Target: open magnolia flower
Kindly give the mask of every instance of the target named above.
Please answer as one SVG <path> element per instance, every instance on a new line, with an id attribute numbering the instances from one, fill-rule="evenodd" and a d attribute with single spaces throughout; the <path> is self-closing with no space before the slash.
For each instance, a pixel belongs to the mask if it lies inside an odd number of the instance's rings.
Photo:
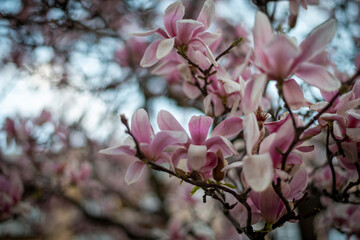
<path id="1" fill-rule="evenodd" d="M 161 28 L 142 33 L 135 33 L 136 36 L 148 36 L 157 33 L 165 39 L 155 41 L 149 45 L 145 52 L 140 64 L 143 67 L 150 67 L 157 63 L 161 59 L 165 57 L 176 47 L 182 47 L 190 58 L 195 57 L 194 53 L 198 50 L 206 53 L 207 56 L 216 67 L 217 64 L 208 46 L 215 41 L 220 35 L 207 32 L 206 31 L 214 18 L 215 12 L 215 7 L 212 0 L 207 0 L 204 4 L 197 20 L 187 19 L 182 19 L 185 13 L 185 6 L 180 2 L 176 2 L 172 4 L 165 10 L 164 23 L 165 31 Z"/>
<path id="2" fill-rule="evenodd" d="M 289 80 L 294 74 L 309 84 L 325 91 L 332 91 L 337 90 L 340 86 L 340 81 L 323 66 L 310 61 L 318 55 L 322 53 L 336 33 L 336 20 L 330 19 L 313 30 L 302 43 L 298 46 L 295 40 L 284 34 L 274 34 L 269 19 L 265 14 L 258 12 L 256 16 L 253 32 L 254 42 L 254 62 L 260 71 L 267 76 L 268 80 L 278 80 L 283 87 L 284 95 L 290 106 L 295 109 L 306 105 L 301 87 L 297 84 L 295 80 Z M 258 90 L 254 88 L 254 92 L 250 95 L 255 95 Z"/>
<path id="3" fill-rule="evenodd" d="M 224 168 L 223 171 L 226 171 L 230 169 L 242 167 L 245 180 L 254 192 L 261 192 L 266 190 L 270 185 L 273 179 L 274 173 L 281 165 L 283 158 L 282 153 L 286 152 L 290 146 L 295 136 L 295 130 L 290 116 L 289 115 L 278 121 L 269 123 L 261 123 L 262 127 L 260 128 L 256 114 L 252 112 L 250 114 L 246 115 L 243 122 L 244 128 L 244 139 L 246 143 L 246 150 L 247 154 L 242 161 L 235 162 Z M 295 145 L 294 150 L 288 155 L 285 167 L 285 170 L 290 169 L 289 173 L 290 175 L 299 168 L 302 162 L 301 156 L 295 152 L 308 152 L 313 150 L 313 146 L 300 146 L 304 141 L 300 141 Z M 303 133 L 302 138 L 309 138 L 320 133 L 321 129 L 320 127 L 313 127 Z M 302 122 L 295 116 L 294 116 L 298 126 L 302 126 Z M 270 133 L 264 138 L 265 132 Z"/>
<path id="4" fill-rule="evenodd" d="M 226 171 L 233 168 L 243 167 L 243 171 L 245 179 L 247 183 L 253 191 L 259 192 L 263 191 L 268 188 L 271 183 L 273 176 L 274 169 L 270 154 L 266 152 L 260 154 L 256 154 L 263 136 L 264 131 L 261 132 L 259 128 L 256 116 L 253 112 L 244 117 L 244 137 L 246 144 L 246 148 L 247 156 L 244 157 L 243 161 L 236 162 L 224 168 L 223 171 Z"/>
<path id="5" fill-rule="evenodd" d="M 190 135 L 186 143 L 180 148 L 175 151 L 172 156 L 172 169 L 178 166 L 180 159 L 187 159 L 187 166 L 188 170 L 192 171 L 194 170 L 200 172 L 205 179 L 210 177 L 213 169 L 218 165 L 218 160 L 224 161 L 223 157 L 227 157 L 238 154 L 231 142 L 227 139 L 236 136 L 242 129 L 242 119 L 238 117 L 232 117 L 221 122 L 212 132 L 212 137 L 208 138 L 208 134 L 213 121 L 213 119 L 207 116 L 193 116 L 188 123 Z M 179 131 L 186 134 L 186 132 L 176 119 L 168 112 L 163 110 L 158 113 L 158 122 L 159 128 L 163 131 Z M 219 149 L 223 155 L 219 156 L 217 153 Z"/>
<path id="6" fill-rule="evenodd" d="M 170 157 L 167 153 L 163 151 L 166 147 L 187 142 L 187 135 L 180 131 L 161 131 L 155 135 L 149 121 L 147 113 L 144 109 L 139 109 L 134 114 L 131 121 L 131 133 L 139 144 L 141 152 L 147 160 L 162 163 L 170 161 Z M 100 151 L 100 153 L 111 155 L 118 155 L 122 159 L 129 159 L 134 162 L 128 168 L 125 178 L 126 184 L 131 184 L 137 181 L 140 177 L 146 165 L 144 162 L 145 159 L 139 159 L 136 150 L 134 142 L 130 142 L 130 143 L 106 149 Z"/>
<path id="7" fill-rule="evenodd" d="M 266 223 L 271 224 L 275 223 L 278 219 L 284 215 L 287 211 L 283 202 L 275 191 L 273 186 L 269 185 L 264 191 L 260 192 L 250 191 L 250 197 L 255 206 L 259 209 L 261 214 L 262 218 Z M 307 173 L 305 169 L 300 169 L 290 181 L 291 182 L 285 181 L 275 174 L 274 181 L 281 180 L 281 191 L 284 197 L 290 202 L 300 199 L 303 195 L 303 193 L 307 186 L 308 182 L 308 178 Z"/>

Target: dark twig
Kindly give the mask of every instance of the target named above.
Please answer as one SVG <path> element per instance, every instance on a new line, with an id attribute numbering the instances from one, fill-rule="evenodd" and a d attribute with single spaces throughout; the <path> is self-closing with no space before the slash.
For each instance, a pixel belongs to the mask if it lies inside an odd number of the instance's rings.
<path id="1" fill-rule="evenodd" d="M 332 178 L 332 195 L 337 195 L 336 182 L 336 174 L 332 160 L 333 156 L 329 148 L 329 141 L 330 131 L 332 131 L 332 127 L 331 129 L 329 124 L 327 129 L 326 144 L 326 151 L 327 159 L 329 166 L 331 170 Z"/>

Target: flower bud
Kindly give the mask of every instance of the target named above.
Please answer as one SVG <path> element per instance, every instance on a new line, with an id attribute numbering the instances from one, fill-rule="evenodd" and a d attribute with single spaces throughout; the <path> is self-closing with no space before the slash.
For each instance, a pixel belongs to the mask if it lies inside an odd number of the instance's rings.
<path id="1" fill-rule="evenodd" d="M 225 172 L 220 171 L 225 167 L 225 161 L 222 153 L 220 149 L 217 152 L 218 161 L 217 165 L 213 170 L 213 177 L 216 181 L 220 181 L 224 179 L 225 175 Z"/>

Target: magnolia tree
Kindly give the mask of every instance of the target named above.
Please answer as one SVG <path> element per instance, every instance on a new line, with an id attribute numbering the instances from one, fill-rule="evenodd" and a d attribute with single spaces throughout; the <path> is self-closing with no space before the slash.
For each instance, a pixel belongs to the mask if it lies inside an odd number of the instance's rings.
<path id="1" fill-rule="evenodd" d="M 158 131 L 154 131 L 145 108 L 137 109 L 129 121 L 125 115 L 120 116 L 126 134 L 121 145 L 108 148 L 114 141 L 110 135 L 105 143 L 91 139 L 78 124 L 69 125 L 54 118 L 50 112 L 44 111 L 36 118 L 6 118 L 1 135 L 6 137 L 6 146 L 15 148 L 0 153 L 0 230 L 7 236 L 57 236 L 60 232 L 69 238 L 69 228 L 60 222 L 73 222 L 72 232 L 84 231 L 92 234 L 102 229 L 116 239 L 265 239 L 282 227 L 311 218 L 316 222 L 315 231 L 319 239 L 326 239 L 330 230 L 334 229 L 349 237 L 360 238 L 360 151 L 360 54 L 355 55 L 351 72 L 341 72 L 331 60 L 327 48 L 337 32 L 337 19 L 331 18 L 313 29 L 301 43 L 288 35 L 295 26 L 301 24 L 299 14 L 312 5 L 320 5 L 319 1 L 289 0 L 288 27 L 276 23 L 277 1 L 252 1 L 258 8 L 251 31 L 240 25 L 232 26 L 224 19 L 217 19 L 215 15 L 216 4 L 211 0 L 205 0 L 196 15 L 188 2 L 175 2 L 168 6 L 163 14 L 163 27 L 143 32 L 135 32 L 114 54 L 114 61 L 139 79 L 139 85 L 145 97 L 161 96 L 148 81 L 150 72 L 140 68 L 151 68 L 151 75 L 166 79 L 167 95 L 181 106 L 197 108 L 203 114 L 191 116 L 186 128 L 166 109 L 159 111 L 156 117 Z M 98 35 L 116 38 L 116 30 L 123 29 L 110 21 L 113 16 L 111 7 L 96 10 L 90 4 L 80 1 L 82 7 L 105 24 L 99 25 L 72 16 L 67 1 L 54 2 L 66 13 L 65 17 L 49 23 L 45 21 L 44 26 L 72 22 L 75 33 L 77 27 L 83 32 L 94 32 Z M 11 222 L 25 215 L 30 229 L 11 234 Z M 55 221 L 48 225 L 40 220 L 29 220 L 34 207 L 47 219 L 56 216 Z M 126 76 L 119 82 L 112 82 L 98 90 L 104 91 L 125 82 Z M 63 217 L 68 206 L 81 215 L 81 220 L 72 212 Z M 222 32 L 208 30 L 213 20 Z M 80 35 L 74 34 L 70 42 L 78 39 Z M 44 9 L 48 10 L 53 6 L 49 3 Z M 59 47 L 55 41 L 53 45 L 55 50 Z M 151 39 L 150 44 L 143 39 Z"/>
<path id="2" fill-rule="evenodd" d="M 300 44 L 285 33 L 273 31 L 269 16 L 260 10 L 256 15 L 252 34 L 245 33 L 217 56 L 213 53 L 221 43 L 221 35 L 207 31 L 215 17 L 215 4 L 210 0 L 204 3 L 197 20 L 184 19 L 185 7 L 181 2 L 174 2 L 164 12 L 164 27 L 133 35 L 142 37 L 156 34 L 160 37 L 147 47 L 140 62 L 141 67 L 150 67 L 157 64 L 152 73 L 162 75 L 179 75 L 183 92 L 188 98 L 202 101 L 204 114 L 192 116 L 188 124 L 188 132 L 169 111 L 161 110 L 156 117 L 159 130 L 156 134 L 149 121 L 148 115 L 143 108 L 135 112 L 129 124 L 125 116 L 120 117 L 130 138 L 122 145 L 102 150 L 102 154 L 117 155 L 133 162 L 126 172 L 125 181 L 129 184 L 136 182 L 146 167 L 167 173 L 171 176 L 193 185 L 192 193 L 202 189 L 204 202 L 209 198 L 217 200 L 222 206 L 224 215 L 238 232 L 251 239 L 264 239 L 268 233 L 282 226 L 287 222 L 299 221 L 321 211 L 315 208 L 307 212 L 296 211 L 301 204 L 305 204 L 312 190 L 320 194 L 327 211 L 321 218 L 331 226 L 349 235 L 359 236 L 359 227 L 356 220 L 360 213 L 359 200 L 360 168 L 359 148 L 360 126 L 360 85 L 359 54 L 355 63 L 357 70 L 348 78 L 336 73 L 336 67 L 326 60 L 326 48 L 336 33 L 336 20 L 330 19 L 313 29 Z M 320 90 L 323 100 L 313 102 L 304 98 L 303 88 L 298 84 L 302 81 Z M 307 1 L 290 1 L 290 25 L 295 24 L 299 7 L 307 7 Z M 283 101 L 279 106 L 284 113 L 280 116 L 273 115 L 268 111 L 271 99 L 275 94 Z M 238 45 L 242 45 L 243 58 L 230 58 L 224 65 L 222 60 Z M 237 205 L 244 209 L 242 219 L 235 218 L 230 211 Z M 304 161 L 304 156 L 319 149 L 325 147 L 324 155 L 311 155 L 309 163 Z M 265 90 L 272 81 L 276 83 L 277 93 L 266 94 Z M 323 145 L 315 145 L 312 139 L 319 135 L 325 135 Z M 306 107 L 306 114 L 297 111 Z"/>

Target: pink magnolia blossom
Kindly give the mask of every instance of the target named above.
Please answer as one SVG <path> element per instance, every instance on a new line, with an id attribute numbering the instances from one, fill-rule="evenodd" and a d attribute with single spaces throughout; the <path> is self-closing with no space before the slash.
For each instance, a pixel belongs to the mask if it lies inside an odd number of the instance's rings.
<path id="1" fill-rule="evenodd" d="M 318 171 L 317 171 L 312 180 L 316 187 L 320 189 L 324 189 L 328 191 L 326 192 L 331 192 L 332 190 L 332 175 L 331 170 L 329 166 L 327 166 Z M 348 176 L 347 175 L 346 171 L 341 168 L 335 165 L 334 169 L 336 177 L 336 188 L 339 189 L 345 184 Z"/>
<path id="2" fill-rule="evenodd" d="M 274 169 L 270 154 L 266 152 L 260 154 L 256 154 L 257 150 L 262 139 L 260 130 L 258 124 L 255 114 L 252 112 L 244 117 L 244 137 L 246 144 L 246 149 L 247 155 L 242 162 L 235 162 L 222 170 L 225 171 L 232 168 L 243 167 L 243 171 L 245 179 L 249 186 L 255 191 L 259 192 L 263 191 L 268 188 L 271 183 L 273 176 Z"/>
<path id="3" fill-rule="evenodd" d="M 292 121 L 289 115 L 284 119 L 274 122 L 264 124 L 270 134 L 264 138 L 265 131 L 264 127 L 260 129 L 256 115 L 252 112 L 244 117 L 244 137 L 246 144 L 246 148 L 247 156 L 240 162 L 236 162 L 224 168 L 224 171 L 233 168 L 243 167 L 244 177 L 248 185 L 256 192 L 261 192 L 267 190 L 273 180 L 274 170 L 280 167 L 283 156 L 280 152 L 286 152 L 290 146 L 295 136 L 295 132 Z M 302 142 L 301 140 L 295 147 L 294 151 L 292 151 L 287 158 L 285 169 L 294 169 L 289 173 L 292 174 L 300 167 L 302 160 L 300 156 L 295 151 L 301 151 L 305 152 L 314 149 L 310 146 L 300 146 Z M 321 128 L 318 127 L 307 130 L 301 137 L 309 137 L 318 134 L 321 130 Z M 302 126 L 301 120 L 298 120 L 298 126 Z"/>
<path id="4" fill-rule="evenodd" d="M 275 223 L 280 217 L 284 215 L 287 211 L 283 202 L 274 190 L 272 186 L 270 186 L 265 190 L 261 192 L 250 191 L 250 197 L 255 206 L 259 209 L 262 217 L 265 222 L 271 224 Z M 282 179 L 281 182 L 281 190 L 283 195 L 290 203 L 301 198 L 303 196 L 303 192 L 307 186 L 307 173 L 305 169 L 301 169 L 301 170 L 297 172 L 295 176 L 291 179 L 289 183 Z M 275 183 L 280 175 L 274 175 Z"/>
<path id="5" fill-rule="evenodd" d="M 274 167 L 279 167 L 282 161 L 283 155 L 281 154 L 286 152 L 290 146 L 295 136 L 295 131 L 292 120 L 289 113 L 287 116 L 280 120 L 275 122 L 265 123 L 265 125 L 268 130 L 270 134 L 265 138 L 260 147 L 260 152 L 269 151 L 274 165 Z M 286 164 L 301 164 L 302 161 L 300 157 L 295 151 L 305 152 L 312 151 L 314 146 L 306 146 L 302 145 L 305 141 L 299 141 L 295 146 L 293 151 L 289 155 Z M 321 131 L 321 127 L 315 126 L 305 131 L 300 137 L 300 139 L 308 139 L 319 134 Z M 301 119 L 299 119 L 297 115 L 294 115 L 295 121 L 298 128 L 304 125 Z"/>
<path id="6" fill-rule="evenodd" d="M 188 66 L 185 59 L 183 59 L 180 55 L 173 51 L 161 60 L 164 60 L 154 68 L 151 72 L 152 74 L 164 77 L 166 81 L 170 84 L 176 84 L 180 82 L 182 76 L 184 79 L 184 68 L 186 72 L 188 67 Z M 184 81 L 184 85 L 185 83 L 187 81 Z"/>
<path id="7" fill-rule="evenodd" d="M 212 137 L 208 138 L 208 133 L 213 122 L 212 118 L 205 116 L 193 116 L 190 120 L 188 125 L 190 134 L 186 143 L 180 148 L 175 151 L 172 156 L 172 160 L 173 168 L 176 167 L 181 159 L 186 158 L 187 160 L 187 168 L 191 171 L 195 170 L 203 174 L 203 178 L 209 178 L 211 175 L 211 171 L 218 165 L 218 157 L 216 153 L 220 149 L 225 158 L 234 155 L 238 154 L 228 138 L 236 136 L 242 129 L 242 119 L 238 117 L 232 117 L 221 122 L 212 132 Z M 158 122 L 159 128 L 163 131 L 179 131 L 186 133 L 182 126 L 179 123 L 173 116 L 172 114 L 163 110 L 158 113 Z"/>
<path id="8" fill-rule="evenodd" d="M 337 98 L 332 106 L 320 117 L 319 121 L 320 125 L 324 127 L 327 126 L 328 122 L 333 122 L 333 126 L 334 134 L 337 139 L 343 139 L 347 135 L 352 141 L 357 142 L 359 141 L 360 132 L 360 128 L 359 111 L 354 109 L 360 105 L 360 80 L 357 80 L 353 86 L 352 90 L 341 96 Z M 323 92 L 323 94 L 325 101 L 314 104 L 310 107 L 312 110 L 321 111 L 322 108 L 326 106 L 335 93 L 333 92 L 327 93 Z"/>
<path id="9" fill-rule="evenodd" d="M 214 18 L 215 12 L 215 7 L 212 0 L 207 0 L 204 4 L 197 20 L 186 19 L 182 19 L 185 13 L 185 6 L 180 2 L 176 2 L 172 4 L 165 10 L 164 23 L 165 30 L 160 28 L 143 33 L 138 33 L 133 35 L 140 36 L 148 36 L 157 33 L 165 39 L 155 41 L 149 45 L 145 52 L 140 64 L 143 67 L 150 67 L 157 63 L 161 59 L 165 57 L 176 47 L 185 47 L 188 56 L 193 57 L 194 52 L 198 50 L 206 53 L 207 56 L 216 67 L 217 64 L 209 47 L 219 36 L 218 34 L 213 34 L 206 31 Z"/>
<path id="10" fill-rule="evenodd" d="M 340 81 L 324 67 L 310 61 L 322 52 L 334 36 L 336 32 L 336 21 L 332 19 L 325 22 L 313 30 L 302 43 L 298 47 L 295 40 L 283 34 L 274 35 L 269 19 L 265 14 L 258 12 L 256 16 L 253 32 L 254 42 L 254 62 L 262 73 L 266 75 L 268 80 L 276 80 L 284 83 L 283 89 L 285 97 L 289 102 L 290 107 L 297 109 L 306 105 L 301 88 L 298 85 L 294 80 L 288 80 L 294 74 L 309 84 L 325 91 L 332 91 L 337 90 L 340 86 Z M 253 91 L 258 91 L 255 87 Z"/>
<path id="11" fill-rule="evenodd" d="M 140 150 L 147 160 L 157 162 L 159 163 L 170 162 L 170 155 L 163 151 L 167 146 L 185 143 L 187 139 L 185 134 L 181 131 L 161 131 L 155 135 L 149 121 L 147 113 L 144 109 L 139 109 L 134 114 L 131 121 L 131 132 L 140 146 Z M 134 160 L 133 162 L 129 167 L 126 173 L 125 180 L 127 184 L 131 184 L 137 181 L 140 177 L 146 165 L 136 154 L 136 150 L 134 142 L 126 144 L 102 150 L 101 149 L 100 153 L 111 155 L 117 155 L 121 158 Z"/>

